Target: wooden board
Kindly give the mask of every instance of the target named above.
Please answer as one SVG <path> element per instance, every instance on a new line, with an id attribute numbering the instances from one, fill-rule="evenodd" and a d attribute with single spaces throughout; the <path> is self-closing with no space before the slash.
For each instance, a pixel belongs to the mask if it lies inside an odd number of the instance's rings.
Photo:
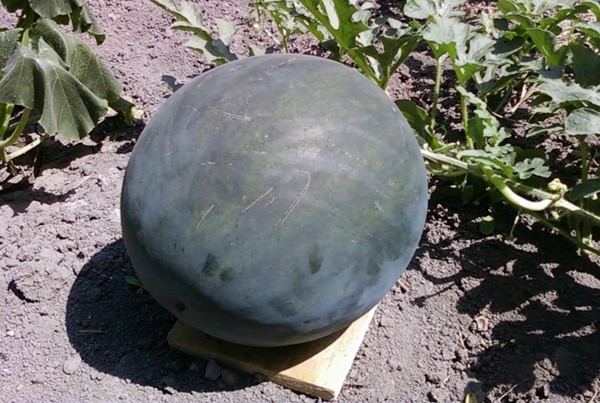
<path id="1" fill-rule="evenodd" d="M 231 343 L 209 336 L 178 321 L 168 334 L 168 343 L 172 347 L 192 355 L 207 359 L 211 358 L 246 372 L 262 374 L 273 382 L 298 392 L 328 400 L 332 400 L 339 394 L 368 328 L 376 308 L 374 308 L 344 330 L 324 338 L 312 342 L 291 346 L 268 348 L 250 347 Z"/>

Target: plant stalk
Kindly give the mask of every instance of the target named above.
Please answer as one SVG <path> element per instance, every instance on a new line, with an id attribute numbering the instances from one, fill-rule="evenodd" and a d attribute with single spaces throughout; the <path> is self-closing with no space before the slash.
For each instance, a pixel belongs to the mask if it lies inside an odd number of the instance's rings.
<path id="1" fill-rule="evenodd" d="M 16 142 L 24 130 L 29 121 L 30 114 L 32 109 L 25 108 L 22 113 L 18 123 L 14 129 L 12 134 L 6 139 L 0 141 L 0 149 L 4 149 L 9 146 L 10 146 Z"/>
<path id="2" fill-rule="evenodd" d="M 600 226 L 600 217 L 595 214 L 576 205 L 570 202 L 560 195 L 526 185 L 504 177 L 496 173 L 489 167 L 479 167 L 449 156 L 433 152 L 425 149 L 421 149 L 422 154 L 426 159 L 434 162 L 448 165 L 462 170 L 467 173 L 487 181 L 499 190 L 507 200 L 518 207 L 522 208 L 528 212 L 540 212 L 552 208 L 556 208 L 565 210 L 573 214 L 588 220 L 595 225 Z M 519 195 L 516 191 L 538 199 L 534 201 L 525 198 Z"/>
<path id="3" fill-rule="evenodd" d="M 430 132 L 435 134 L 436 120 L 437 114 L 438 104 L 441 88 L 441 81 L 443 72 L 442 65 L 443 61 L 445 58 L 444 56 L 440 56 L 440 57 L 436 59 L 436 65 L 435 78 L 434 89 L 432 99 L 432 103 L 430 113 Z"/>

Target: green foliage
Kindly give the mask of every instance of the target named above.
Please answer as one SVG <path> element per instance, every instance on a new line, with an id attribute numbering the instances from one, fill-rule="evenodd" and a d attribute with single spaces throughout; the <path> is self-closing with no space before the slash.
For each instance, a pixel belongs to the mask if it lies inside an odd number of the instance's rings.
<path id="1" fill-rule="evenodd" d="M 407 0 L 398 16 L 382 13 L 375 3 L 355 0 L 262 0 L 253 2 L 259 15 L 271 21 L 281 38 L 276 42 L 285 50 L 293 35 L 310 33 L 329 54 L 332 59 L 351 64 L 385 90 L 395 72 L 419 43 L 427 46 L 436 63 L 431 105 L 422 105 L 419 100 L 404 99 L 395 101 L 421 140 L 423 154 L 432 173 L 452 179 L 461 191 L 463 202 L 488 203 L 491 214 L 481 218 L 481 231 L 486 234 L 494 230 L 493 205 L 504 200 L 522 213 L 529 214 L 575 243 L 581 249 L 598 253 L 592 238 L 594 226 L 600 225 L 598 194 L 600 187 L 594 153 L 588 148 L 586 137 L 599 135 L 600 129 L 600 6 L 596 1 L 566 0 L 499 0 L 471 14 L 465 0 Z M 580 175 L 574 181 L 551 170 L 545 150 L 532 146 L 522 146 L 537 137 L 551 134 L 573 139 L 578 146 Z M 442 73 L 449 68 L 454 75 L 460 130 L 449 126 L 450 116 L 441 116 L 438 109 L 442 92 Z M 200 33 L 188 28 L 204 40 L 201 49 L 206 54 L 217 48 L 220 63 L 231 60 L 227 33 L 234 32 L 234 27 L 219 33 L 219 39 L 214 39 L 204 27 Z M 193 5 L 183 2 L 187 23 L 198 26 L 191 18 Z M 151 0 L 155 3 L 168 4 L 177 10 L 172 0 Z M 450 132 L 459 136 L 459 142 L 446 140 Z M 564 161 L 555 161 L 554 166 L 560 166 Z"/>
<path id="2" fill-rule="evenodd" d="M 60 30 L 57 25 L 71 22 L 75 31 L 88 32 L 100 43 L 104 40 L 104 34 L 89 12 L 84 0 L 1 0 L 8 12 L 18 12 L 16 27 L 9 29 L 0 29 L 0 163 L 7 165 L 12 174 L 17 174 L 12 160 L 30 150 L 50 135 L 57 134 L 70 139 L 80 139 L 86 136 L 95 126 L 100 118 L 106 114 L 109 106 L 122 114 L 130 124 L 135 119 L 133 104 L 121 98 L 122 86 L 110 71 L 84 42 Z M 45 134 L 26 146 L 9 153 L 7 149 L 17 142 L 27 125 L 36 122 L 44 129 Z"/>

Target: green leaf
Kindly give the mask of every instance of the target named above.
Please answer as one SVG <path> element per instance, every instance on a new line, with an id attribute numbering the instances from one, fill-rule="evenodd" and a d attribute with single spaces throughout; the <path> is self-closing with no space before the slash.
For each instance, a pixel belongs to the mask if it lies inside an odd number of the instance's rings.
<path id="1" fill-rule="evenodd" d="M 556 37 L 552 32 L 537 28 L 531 28 L 527 30 L 528 35 L 530 36 L 536 47 L 545 58 L 549 67 L 555 67 L 560 65 L 564 62 L 566 55 L 567 47 L 562 45 L 559 49 L 555 49 Z"/>
<path id="2" fill-rule="evenodd" d="M 433 135 L 431 133 L 429 129 L 430 118 L 426 110 L 418 106 L 414 101 L 407 99 L 400 99 L 395 101 L 396 105 L 403 114 L 409 124 L 414 131 L 427 142 L 431 149 L 436 150 L 440 145 L 439 140 Z"/>
<path id="3" fill-rule="evenodd" d="M 88 5 L 84 5 L 83 7 L 75 9 L 71 14 L 71 21 L 75 32 L 83 32 L 87 33 L 91 35 L 95 38 L 97 44 L 99 45 L 105 41 L 105 35 L 101 27 L 87 6 Z"/>
<path id="4" fill-rule="evenodd" d="M 215 40 L 208 29 L 204 27 L 201 13 L 192 2 L 182 2 L 179 9 L 173 0 L 149 0 L 154 4 L 175 17 L 177 21 L 171 25 L 171 29 L 192 32 L 197 36 L 186 43 L 185 46 L 198 52 L 205 56 L 207 60 L 218 65 L 241 58 L 240 56 L 231 52 L 229 48 L 236 25 L 223 21 L 217 22 L 220 38 Z"/>
<path id="5" fill-rule="evenodd" d="M 43 18 L 37 21 L 31 33 L 32 39 L 35 43 L 41 39 L 46 43 L 52 47 L 66 65 L 69 72 L 75 77 L 97 96 L 110 102 L 114 102 L 120 97 L 122 90 L 122 86 L 110 70 L 98 57 L 89 46 L 82 41 L 59 30 L 57 25 L 52 20 Z"/>
<path id="6" fill-rule="evenodd" d="M 360 21 L 354 21 L 353 16 L 357 12 L 357 8 L 350 2 L 346 0 L 298 0 L 314 17 L 318 22 L 324 26 L 340 45 L 346 51 L 355 47 L 357 35 L 369 28 Z"/>
<path id="7" fill-rule="evenodd" d="M 590 49 L 586 46 L 580 43 L 575 42 L 568 45 L 572 55 L 572 66 L 575 76 L 577 82 L 584 87 L 587 87 L 600 84 L 600 55 Z"/>
<path id="8" fill-rule="evenodd" d="M 82 0 L 29 0 L 29 4 L 36 14 L 43 18 L 49 18 L 53 19 L 59 16 L 65 16 L 71 14 L 74 9 L 83 7 L 86 2 Z"/>
<path id="9" fill-rule="evenodd" d="M 436 10 L 435 5 L 432 0 L 410 0 L 406 2 L 404 9 L 404 13 L 407 17 L 417 19 L 427 19 L 432 16 L 436 14 Z"/>
<path id="10" fill-rule="evenodd" d="M 454 44 L 458 47 L 462 47 L 466 48 L 466 43 L 471 31 L 471 26 L 453 17 L 436 17 L 432 23 L 428 24 L 423 33 L 423 37 L 426 41 L 441 44 Z"/>
<path id="11" fill-rule="evenodd" d="M 590 88 L 590 89 L 583 88 L 575 83 L 565 83 L 558 79 L 546 79 L 538 88 L 538 92 L 548 95 L 552 101 L 552 108 L 560 107 L 572 104 L 581 104 L 585 102 L 588 102 L 597 106 L 600 106 L 600 93 L 595 89 Z"/>
<path id="12" fill-rule="evenodd" d="M 104 33 L 87 6 L 86 0 L 1 0 L 9 12 L 14 12 L 18 10 L 26 10 L 30 7 L 36 15 L 35 21 L 39 18 L 48 18 L 60 24 L 66 24 L 71 20 L 74 32 L 86 32 L 93 36 L 98 44 L 102 43 L 105 38 Z M 30 28 L 30 26 L 25 26 L 22 28 Z"/>
<path id="13" fill-rule="evenodd" d="M 590 196 L 600 191 L 600 178 L 593 178 L 595 179 L 590 179 L 576 185 L 566 194 L 567 198 L 572 201 L 578 201 L 582 199 Z"/>
<path id="14" fill-rule="evenodd" d="M 516 2 L 509 0 L 498 0 L 497 2 L 497 6 L 500 11 L 504 14 L 512 13 L 520 11 L 518 7 Z"/>
<path id="15" fill-rule="evenodd" d="M 87 135 L 94 127 L 99 118 L 105 114 L 107 109 L 107 102 L 99 98 L 59 64 L 54 61 L 61 58 L 44 41 L 40 39 L 37 53 L 26 47 L 19 45 L 11 55 L 7 63 L 4 76 L 0 81 L 0 102 L 16 104 L 35 110 L 41 115 L 39 122 L 46 132 L 50 134 L 58 134 L 71 139 L 80 139 Z"/>
<path id="16" fill-rule="evenodd" d="M 597 0 L 592 0 L 594 1 L 585 1 L 581 4 L 586 7 L 587 7 L 587 9 L 593 13 L 597 20 L 600 20 L 600 4 L 598 4 Z"/>
<path id="17" fill-rule="evenodd" d="M 530 159 L 528 158 L 514 164 L 514 173 L 522 180 L 526 180 L 530 178 L 535 175 L 536 176 L 546 178 L 550 177 L 551 173 L 549 169 L 545 164 L 544 159 L 540 158 L 534 158 Z"/>
<path id="18" fill-rule="evenodd" d="M 597 110 L 586 108 L 579 108 L 570 113 L 565 120 L 565 133 L 572 135 L 587 135 L 600 134 L 600 112 Z"/>
<path id="19" fill-rule="evenodd" d="M 11 53 L 19 41 L 20 37 L 21 29 L 12 29 L 6 31 L 0 32 L 0 77 L 2 77 L 2 72 Z"/>
<path id="20" fill-rule="evenodd" d="M 574 26 L 574 30 L 575 29 L 588 36 L 592 38 L 600 38 L 600 22 L 595 21 L 597 22 L 583 23 L 579 23 Z"/>

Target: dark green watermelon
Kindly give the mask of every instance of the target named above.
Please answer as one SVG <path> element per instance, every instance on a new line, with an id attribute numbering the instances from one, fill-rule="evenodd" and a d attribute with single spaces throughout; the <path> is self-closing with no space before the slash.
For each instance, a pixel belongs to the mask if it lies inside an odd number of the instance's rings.
<path id="1" fill-rule="evenodd" d="M 278 346 L 310 341 L 340 330 L 375 306 L 393 286 L 412 258 L 422 233 L 427 207 L 427 184 L 424 164 L 416 139 L 400 111 L 382 90 L 356 71 L 337 62 L 311 56 L 284 54 L 253 57 L 223 65 L 188 82 L 167 100 L 145 128 L 132 153 L 123 186 L 121 206 L 123 236 L 136 273 L 149 293 L 182 321 L 209 334 L 231 342 L 257 346 Z"/>

